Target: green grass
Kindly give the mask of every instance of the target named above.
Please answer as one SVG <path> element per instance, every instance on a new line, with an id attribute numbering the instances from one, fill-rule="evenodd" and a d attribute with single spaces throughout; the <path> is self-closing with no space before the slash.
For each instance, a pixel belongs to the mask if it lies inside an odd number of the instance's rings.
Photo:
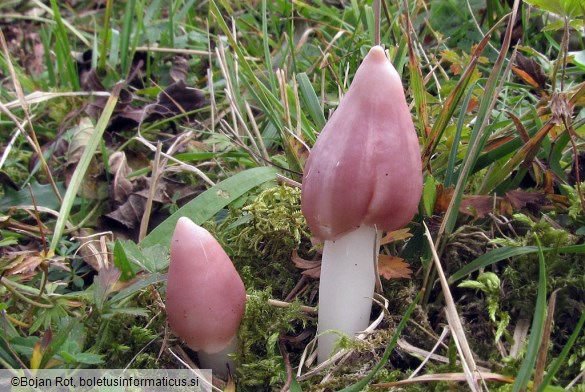
<path id="1" fill-rule="evenodd" d="M 299 211 L 298 194 L 276 186 L 300 184 L 309 150 L 352 80 L 375 35 L 374 3 L 365 0 L 337 1 L 140 0 L 73 3 L 31 1 L 0 3 L 0 175 L 3 181 L 0 196 L 0 308 L 3 312 L 0 363 L 5 368 L 57 367 L 68 368 L 181 367 L 174 354 L 191 364 L 196 358 L 166 327 L 164 304 L 169 241 L 178 217 L 187 215 L 210 230 L 232 258 L 251 295 L 240 333 L 241 345 L 234 374 L 239 391 L 278 390 L 287 384 L 293 390 L 378 390 L 373 386 L 425 375 L 428 379 L 408 385 L 405 390 L 470 389 L 473 383 L 427 380 L 434 374 L 461 373 L 467 344 L 482 370 L 500 374 L 507 381 L 480 383 L 476 390 L 521 390 L 535 382 L 541 391 L 578 383 L 585 360 L 581 349 L 585 291 L 583 166 L 585 41 L 578 29 L 565 30 L 565 22 L 582 27 L 583 17 L 573 8 L 577 1 L 557 2 L 526 1 L 538 7 L 513 10 L 504 1 L 452 0 L 381 2 L 380 39 L 402 79 L 421 146 L 425 184 L 420 211 L 409 227 L 412 236 L 385 244 L 382 252 L 403 258 L 414 272 L 410 279 L 382 280 L 382 294 L 388 305 L 376 330 L 362 342 L 345 342 L 351 354 L 341 365 L 316 369 L 309 356 L 315 331 L 318 280 L 303 275 L 296 256 L 312 262 L 320 257 Z M 489 319 L 485 294 L 458 286 L 461 280 L 474 282 L 481 272 L 494 272 L 500 279 L 498 311 L 511 317 L 498 345 L 495 340 L 498 325 Z M 440 286 L 422 225 L 426 223 L 450 285 L 450 296 Z M 438 344 L 438 335 L 450 317 L 459 317 L 467 343 L 458 348 L 451 335 Z M 531 326 L 523 344 L 514 343 L 514 334 L 523 323 Z M 436 346 L 436 356 L 413 375 L 428 351 Z M 458 313 L 444 315 L 445 301 L 452 296 Z M 281 309 L 273 304 L 286 299 L 294 304 Z M 287 230 L 278 229 L 290 213 Z M 520 35 L 520 45 L 510 44 Z"/>

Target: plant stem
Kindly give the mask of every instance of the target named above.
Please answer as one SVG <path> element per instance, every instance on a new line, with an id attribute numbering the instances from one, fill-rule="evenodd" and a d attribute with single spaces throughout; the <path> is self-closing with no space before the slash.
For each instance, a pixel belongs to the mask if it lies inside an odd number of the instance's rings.
<path id="1" fill-rule="evenodd" d="M 374 0 L 374 5 L 373 3 L 374 11 L 374 22 L 375 28 L 374 45 L 380 45 L 381 37 L 380 31 L 381 25 L 381 0 Z"/>
<path id="2" fill-rule="evenodd" d="M 369 323 L 375 282 L 375 264 L 378 244 L 376 230 L 372 227 L 362 226 L 357 229 L 348 233 L 334 241 L 325 241 L 323 253 L 319 291 L 318 328 L 318 359 L 319 363 L 328 359 L 338 338 L 337 334 L 326 331 L 331 330 L 342 332 L 351 336 L 367 328 Z"/>
<path id="3" fill-rule="evenodd" d="M 202 351 L 198 351 L 197 354 L 199 361 L 200 369 L 211 369 L 214 375 L 223 378 L 227 377 L 227 365 L 233 371 L 235 367 L 233 359 L 228 356 L 228 354 L 236 353 L 238 340 L 235 336 L 224 349 L 216 353 L 207 353 Z"/>
<path id="4" fill-rule="evenodd" d="M 107 52 L 109 44 L 110 34 L 110 21 L 113 2 L 112 0 L 107 0 L 104 19 L 104 28 L 102 32 L 102 37 L 101 48 L 98 66 L 98 71 L 102 72 L 105 71 L 106 65 L 107 56 Z"/>

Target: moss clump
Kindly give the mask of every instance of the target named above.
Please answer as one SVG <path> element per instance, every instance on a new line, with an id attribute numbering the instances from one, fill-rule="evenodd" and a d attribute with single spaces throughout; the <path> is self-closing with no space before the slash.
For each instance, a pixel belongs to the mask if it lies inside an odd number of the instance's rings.
<path id="1" fill-rule="evenodd" d="M 558 290 L 557 295 L 554 318 L 555 323 L 551 335 L 549 363 L 558 355 L 564 346 L 567 337 L 571 335 L 585 306 L 583 299 L 585 295 L 585 265 L 580 254 L 558 252 L 558 248 L 577 244 L 581 241 L 578 237 L 559 227 L 555 221 L 545 216 L 536 222 L 523 214 L 515 214 L 514 228 L 517 234 L 511 238 L 499 239 L 494 242 L 509 246 L 537 246 L 536 237 L 540 240 L 541 246 L 547 250 L 544 254 L 547 288 L 548 294 Z M 512 320 L 522 318 L 531 319 L 538 290 L 539 263 L 537 253 L 532 253 L 516 257 L 499 273 L 503 285 L 502 290 L 503 294 L 500 308 L 509 312 Z M 573 376 L 581 371 L 578 358 L 574 363 L 568 362 L 557 375 L 561 385 L 568 383 Z"/>
<path id="2" fill-rule="evenodd" d="M 280 185 L 263 190 L 246 206 L 230 210 L 225 218 L 219 223 L 206 225 L 230 255 L 248 290 L 260 290 L 271 289 L 275 298 L 284 298 L 299 280 L 300 272 L 291 261 L 291 253 L 297 248 L 301 254 L 306 254 L 311 247 L 307 225 L 300 208 L 300 190 L 284 185 Z"/>
<path id="3" fill-rule="evenodd" d="M 300 189 L 283 185 L 267 189 L 260 193 L 254 202 L 242 209 L 242 217 L 248 220 L 248 224 L 239 232 L 235 243 L 236 247 L 243 255 L 252 253 L 257 257 L 270 257 L 276 259 L 289 258 L 292 250 L 299 246 L 303 238 L 309 237 L 306 221 L 300 209 Z"/>
<path id="4" fill-rule="evenodd" d="M 238 386 L 244 391 L 258 391 L 265 387 L 269 390 L 278 385 L 282 386 L 286 380 L 286 372 L 283 357 L 279 347 L 279 341 L 286 345 L 287 337 L 291 335 L 296 335 L 306 330 L 310 323 L 310 319 L 300 311 L 300 304 L 295 304 L 285 308 L 276 307 L 270 304 L 269 300 L 272 296 L 269 290 L 251 292 L 246 305 L 246 311 L 238 333 L 240 348 L 236 359 L 239 364 L 238 369 Z M 295 351 L 291 354 L 290 363 L 298 363 L 301 354 Z M 299 344 L 304 347 L 307 342 L 303 342 Z"/>

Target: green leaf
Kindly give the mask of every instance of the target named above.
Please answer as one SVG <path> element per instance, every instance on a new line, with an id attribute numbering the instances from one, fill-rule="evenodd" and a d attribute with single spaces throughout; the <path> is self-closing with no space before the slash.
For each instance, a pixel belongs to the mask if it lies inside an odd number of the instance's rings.
<path id="1" fill-rule="evenodd" d="M 131 278 L 142 269 L 152 273 L 156 272 L 160 272 L 166 269 L 169 263 L 168 252 L 168 246 L 157 244 L 147 248 L 143 248 L 130 240 L 117 240 L 114 250 L 115 264 L 122 272 L 125 281 L 126 277 Z M 120 265 L 118 265 L 118 256 L 117 249 L 118 245 L 120 254 Z M 128 268 L 132 276 L 127 273 Z"/>
<path id="2" fill-rule="evenodd" d="M 62 325 L 62 326 L 55 334 L 52 338 L 48 346 L 43 355 L 41 364 L 41 368 L 45 368 L 49 360 L 58 352 L 62 351 L 63 347 L 72 342 L 72 336 L 78 327 L 81 328 L 80 319 L 73 318 L 69 318 L 66 325 Z"/>
<path id="3" fill-rule="evenodd" d="M 89 353 L 83 352 L 85 353 L 79 353 L 75 355 L 75 358 L 76 362 L 83 364 L 92 365 L 96 365 L 100 364 L 104 362 L 101 356 L 97 354 Z"/>
<path id="4" fill-rule="evenodd" d="M 113 304 L 123 300 L 135 294 L 141 290 L 149 286 L 154 284 L 159 283 L 166 281 L 166 275 L 156 273 L 150 275 L 143 279 L 138 280 L 134 283 L 128 287 L 124 289 L 112 297 L 109 302 Z"/>
<path id="5" fill-rule="evenodd" d="M 31 182 L 31 191 L 27 187 L 17 191 L 10 187 L 3 184 L 4 195 L 0 201 L 0 210 L 4 210 L 13 207 L 27 205 L 33 205 L 31 194 L 32 191 L 37 206 L 56 210 L 60 208 L 61 204 L 54 192 L 50 184 L 42 185 L 35 181 Z M 58 183 L 57 188 L 61 194 L 65 193 L 66 189 L 62 183 Z"/>
<path id="6" fill-rule="evenodd" d="M 482 255 L 456 272 L 448 279 L 450 284 L 483 267 L 488 266 L 502 260 L 513 257 L 538 252 L 539 248 L 535 246 L 525 246 L 521 247 L 504 247 L 495 249 Z M 542 252 L 556 251 L 560 253 L 573 253 L 578 254 L 585 253 L 585 244 L 584 244 L 561 247 L 557 249 L 549 248 L 542 248 Z"/>
<path id="7" fill-rule="evenodd" d="M 0 241 L 0 248 L 12 245 L 14 245 L 18 244 L 18 240 L 17 239 L 13 237 L 8 237 L 10 238 L 5 238 L 1 240 Z"/>
<path id="8" fill-rule="evenodd" d="M 50 246 L 50 251 L 55 251 L 65 228 L 65 225 L 69 218 L 70 212 L 77 195 L 79 189 L 93 157 L 102 139 L 102 136 L 108 124 L 118 100 L 118 97 L 123 86 L 120 82 L 114 88 L 93 131 L 92 136 L 87 144 L 71 179 L 61 205 Z"/>
<path id="9" fill-rule="evenodd" d="M 436 200 L 437 195 L 436 186 L 436 182 L 434 178 L 430 175 L 426 178 L 423 190 L 423 204 L 426 216 L 432 216 Z"/>
<path id="10" fill-rule="evenodd" d="M 114 246 L 114 265 L 120 270 L 121 274 L 120 278 L 124 281 L 135 277 L 137 270 L 136 266 L 132 266 L 129 261 L 129 259 L 124 246 L 121 240 L 117 239 Z M 128 247 L 132 245 L 137 246 L 131 241 L 126 241 Z"/>
<path id="11" fill-rule="evenodd" d="M 108 309 L 108 312 L 103 314 L 104 317 L 110 317 L 114 315 L 121 314 L 136 316 L 143 316 L 145 317 L 149 315 L 148 311 L 146 309 L 142 308 L 132 308 L 128 307 L 130 308 L 112 308 Z"/>
<path id="12" fill-rule="evenodd" d="M 515 392 L 525 390 L 531 378 L 535 364 L 537 359 L 542 337 L 544 330 L 544 325 L 547 313 L 547 308 L 546 299 L 547 295 L 546 284 L 546 270 L 544 256 L 540 243 L 539 238 L 535 236 L 536 241 L 538 245 L 539 265 L 539 279 L 537 299 L 535 304 L 534 313 L 527 351 L 515 381 L 512 391 Z"/>
<path id="13" fill-rule="evenodd" d="M 176 223 L 180 217 L 184 216 L 188 217 L 196 223 L 200 224 L 212 218 L 219 211 L 250 190 L 268 181 L 274 180 L 278 171 L 274 168 L 270 167 L 259 167 L 243 171 L 215 185 L 192 200 L 163 222 L 144 238 L 140 243 L 141 248 L 146 248 L 159 244 L 168 249 L 170 242 Z"/>
<path id="14" fill-rule="evenodd" d="M 326 122 L 326 120 L 319 102 L 318 98 L 308 77 L 305 72 L 297 74 L 297 80 L 300 92 L 301 92 L 301 98 L 304 105 L 307 109 L 309 114 L 316 126 L 319 130 L 323 128 Z"/>
<path id="15" fill-rule="evenodd" d="M 581 0 L 524 0 L 524 2 L 546 11 L 556 14 L 562 17 L 575 18 L 582 15 L 582 11 L 585 7 L 585 3 Z"/>
<path id="16" fill-rule="evenodd" d="M 564 20 L 555 20 L 557 21 L 550 22 L 547 24 L 542 28 L 542 32 L 557 31 L 562 29 L 565 25 L 565 24 Z"/>
<path id="17" fill-rule="evenodd" d="M 463 288 L 475 289 L 484 292 L 486 291 L 486 287 L 483 283 L 476 281 L 471 280 L 467 280 L 462 282 L 458 285 L 458 287 Z"/>

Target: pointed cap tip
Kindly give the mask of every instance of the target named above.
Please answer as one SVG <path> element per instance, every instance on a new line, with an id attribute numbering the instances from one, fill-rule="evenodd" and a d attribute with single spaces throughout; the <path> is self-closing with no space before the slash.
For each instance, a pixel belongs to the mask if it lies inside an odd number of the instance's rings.
<path id="1" fill-rule="evenodd" d="M 367 56 L 368 57 L 374 59 L 378 61 L 387 61 L 386 55 L 384 50 L 382 46 L 378 45 L 376 45 L 371 48 Z"/>

